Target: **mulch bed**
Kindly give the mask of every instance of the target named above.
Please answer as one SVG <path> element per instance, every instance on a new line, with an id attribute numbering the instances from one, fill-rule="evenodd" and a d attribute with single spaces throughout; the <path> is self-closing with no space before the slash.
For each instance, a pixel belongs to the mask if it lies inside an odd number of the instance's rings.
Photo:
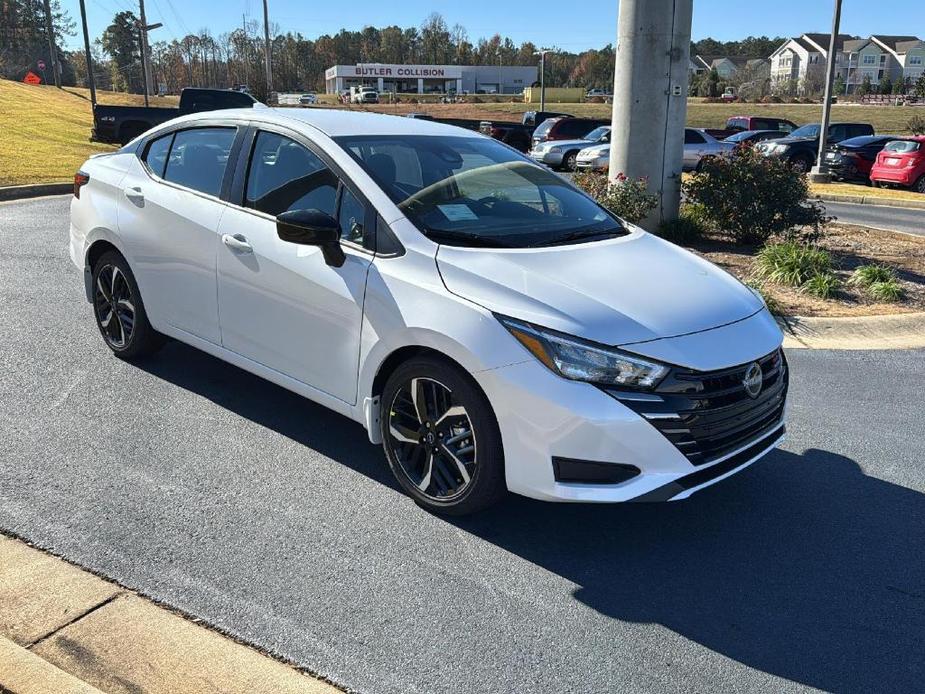
<path id="1" fill-rule="evenodd" d="M 843 282 L 839 296 L 832 300 L 821 300 L 794 288 L 767 283 L 763 288 L 777 303 L 781 313 L 787 315 L 835 317 L 890 314 L 925 311 L 925 238 L 849 225 L 831 224 L 818 245 L 831 253 L 835 272 Z M 905 291 L 905 299 L 895 303 L 878 303 L 866 297 L 863 289 L 844 284 L 855 268 L 862 264 L 884 264 L 894 269 Z M 756 248 L 739 247 L 720 237 L 710 237 L 689 248 L 743 280 L 751 276 Z"/>

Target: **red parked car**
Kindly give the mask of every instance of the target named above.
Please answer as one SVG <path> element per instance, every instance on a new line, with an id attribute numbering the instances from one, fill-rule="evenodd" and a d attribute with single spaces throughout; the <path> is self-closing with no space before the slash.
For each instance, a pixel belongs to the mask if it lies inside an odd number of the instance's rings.
<path id="1" fill-rule="evenodd" d="M 898 185 L 908 187 L 920 193 L 925 193 L 925 136 L 918 136 L 888 143 L 879 154 L 871 170 L 870 178 L 874 185 Z"/>

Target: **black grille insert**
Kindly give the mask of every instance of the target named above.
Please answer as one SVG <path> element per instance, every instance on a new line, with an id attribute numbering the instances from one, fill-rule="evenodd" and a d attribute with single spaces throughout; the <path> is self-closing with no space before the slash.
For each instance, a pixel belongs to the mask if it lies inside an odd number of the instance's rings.
<path id="1" fill-rule="evenodd" d="M 788 384 L 788 368 L 782 350 L 778 349 L 757 361 L 762 373 L 762 389 L 754 399 L 747 393 L 744 384 L 746 374 L 752 362 L 723 370 L 704 372 L 674 367 L 653 394 L 642 396 L 608 388 L 609 393 L 645 418 L 687 457 L 695 465 L 702 465 L 715 460 L 759 438 L 777 427 L 782 420 Z"/>

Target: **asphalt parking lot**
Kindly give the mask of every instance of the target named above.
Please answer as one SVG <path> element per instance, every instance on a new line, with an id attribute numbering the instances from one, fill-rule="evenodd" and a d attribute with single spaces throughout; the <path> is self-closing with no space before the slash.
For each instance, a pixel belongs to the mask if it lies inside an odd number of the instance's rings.
<path id="1" fill-rule="evenodd" d="M 364 692 L 432 692 L 775 691 L 811 688 L 839 691 L 918 691 L 925 674 L 925 406 L 925 352 L 789 352 L 793 382 L 788 440 L 783 449 L 744 472 L 683 502 L 665 505 L 581 506 L 550 505 L 516 498 L 474 519 L 448 520 L 427 514 L 404 497 L 360 426 L 177 342 L 139 366 L 118 361 L 105 349 L 83 297 L 81 273 L 67 259 L 67 196 L 0 205 L 0 418 L 0 527 L 346 686 Z"/>

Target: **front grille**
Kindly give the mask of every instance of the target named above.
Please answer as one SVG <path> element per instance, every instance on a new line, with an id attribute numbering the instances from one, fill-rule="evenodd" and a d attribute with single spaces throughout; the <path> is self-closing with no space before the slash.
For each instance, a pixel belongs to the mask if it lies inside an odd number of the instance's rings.
<path id="1" fill-rule="evenodd" d="M 777 429 L 782 420 L 788 384 L 788 368 L 782 349 L 757 360 L 762 372 L 762 390 L 754 399 L 746 391 L 743 382 L 751 362 L 724 370 L 703 372 L 674 367 L 652 394 L 639 394 L 613 390 L 607 391 L 646 419 L 695 465 L 707 464 Z"/>

